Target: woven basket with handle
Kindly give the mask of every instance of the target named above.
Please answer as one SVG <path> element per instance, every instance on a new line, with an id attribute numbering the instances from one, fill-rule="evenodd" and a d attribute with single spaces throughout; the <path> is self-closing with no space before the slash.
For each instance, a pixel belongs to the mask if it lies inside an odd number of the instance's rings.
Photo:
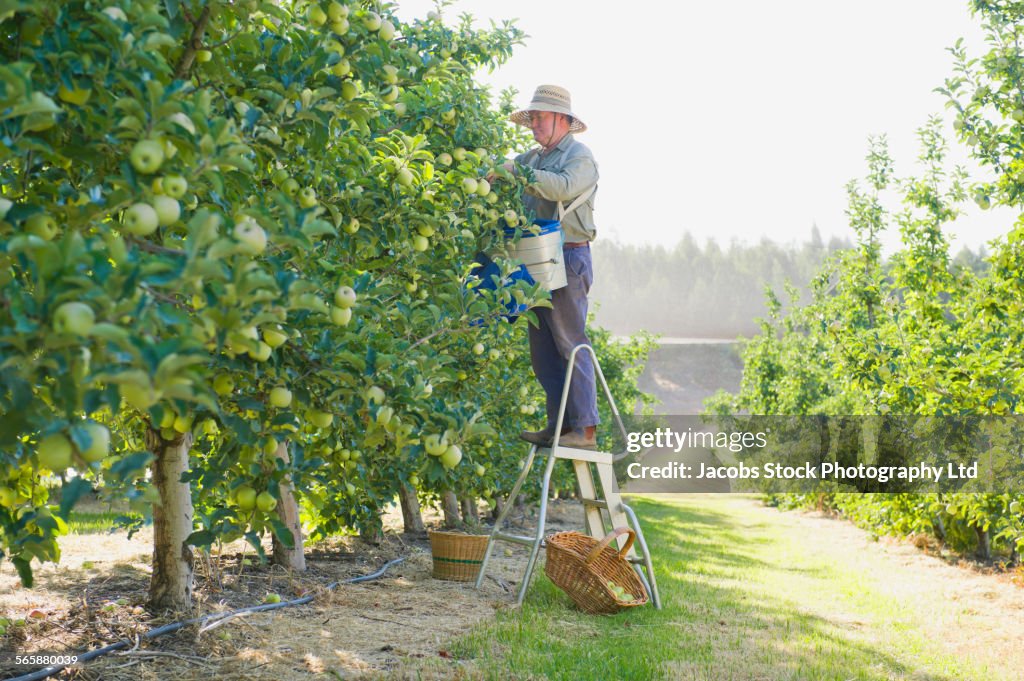
<path id="1" fill-rule="evenodd" d="M 546 557 L 545 572 L 551 581 L 568 594 L 581 610 L 594 614 L 609 614 L 647 603 L 649 596 L 640 578 L 625 557 L 635 540 L 635 533 L 630 528 L 622 527 L 614 530 L 601 540 L 573 531 L 557 533 L 546 537 Z M 629 538 L 621 550 L 617 551 L 609 546 L 612 540 L 623 534 L 628 534 Z"/>

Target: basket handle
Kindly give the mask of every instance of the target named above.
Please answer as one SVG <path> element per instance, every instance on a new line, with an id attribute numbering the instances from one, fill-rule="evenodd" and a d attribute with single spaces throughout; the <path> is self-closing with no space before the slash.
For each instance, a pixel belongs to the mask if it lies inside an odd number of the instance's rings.
<path id="1" fill-rule="evenodd" d="M 609 545 L 612 540 L 624 534 L 628 533 L 629 536 L 626 543 L 618 553 L 619 557 L 624 559 L 635 541 L 636 534 L 631 528 L 625 527 L 620 527 L 615 529 L 604 537 L 585 557 L 584 563 L 588 565 L 595 560 L 602 550 Z"/>

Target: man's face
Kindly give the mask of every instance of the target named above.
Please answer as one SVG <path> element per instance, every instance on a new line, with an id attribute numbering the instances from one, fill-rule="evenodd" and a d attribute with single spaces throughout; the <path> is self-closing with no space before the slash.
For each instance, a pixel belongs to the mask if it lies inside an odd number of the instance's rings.
<path id="1" fill-rule="evenodd" d="M 564 115 L 545 111 L 532 111 L 530 115 L 531 130 L 537 143 L 546 148 L 550 147 L 557 143 L 565 133 L 569 127 Z"/>

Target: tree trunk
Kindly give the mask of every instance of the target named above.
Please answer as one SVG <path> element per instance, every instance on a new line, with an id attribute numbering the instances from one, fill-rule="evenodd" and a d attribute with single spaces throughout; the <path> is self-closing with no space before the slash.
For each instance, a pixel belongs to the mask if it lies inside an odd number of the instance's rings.
<path id="1" fill-rule="evenodd" d="M 505 508 L 506 500 L 501 497 L 495 497 L 495 505 L 490 514 L 493 521 L 497 521 L 498 518 Z"/>
<path id="2" fill-rule="evenodd" d="M 977 555 L 984 560 L 991 560 L 991 547 L 990 536 L 988 531 L 976 526 L 974 529 L 978 538 L 978 548 Z"/>
<path id="3" fill-rule="evenodd" d="M 278 517 L 285 526 L 291 531 L 294 545 L 290 548 L 274 534 L 272 563 L 297 571 L 306 571 L 302 529 L 299 514 L 299 507 L 295 498 L 293 483 L 289 474 L 282 480 L 279 486 L 280 499 L 277 508 Z M 286 441 L 279 443 L 275 457 L 284 461 L 286 465 L 290 462 Z"/>
<path id="4" fill-rule="evenodd" d="M 423 534 L 425 530 L 421 514 L 420 507 L 415 489 L 403 483 L 399 488 L 399 497 L 403 518 L 404 532 L 409 533 Z"/>
<path id="5" fill-rule="evenodd" d="M 442 495 L 442 509 L 444 516 L 444 527 L 449 529 L 457 527 L 461 522 L 458 500 L 454 492 L 446 491 Z"/>
<path id="6" fill-rule="evenodd" d="M 477 501 L 470 497 L 466 497 L 461 502 L 461 508 L 463 520 L 467 523 L 479 524 L 479 514 Z"/>
<path id="7" fill-rule="evenodd" d="M 157 610 L 169 609 L 181 611 L 191 608 L 194 583 L 194 553 L 186 541 L 193 531 L 193 509 L 189 484 L 179 481 L 189 468 L 189 452 L 192 442 L 191 432 L 174 441 L 165 441 L 157 430 L 147 427 L 146 446 L 156 457 L 152 465 L 153 483 L 159 494 L 159 503 L 153 507 L 154 544 L 152 562 L 152 574 L 149 592 L 149 606 Z"/>

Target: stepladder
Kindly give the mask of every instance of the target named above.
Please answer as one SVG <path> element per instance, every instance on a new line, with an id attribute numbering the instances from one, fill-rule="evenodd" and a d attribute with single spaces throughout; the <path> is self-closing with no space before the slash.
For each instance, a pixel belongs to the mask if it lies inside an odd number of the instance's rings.
<path id="1" fill-rule="evenodd" d="M 584 513 L 584 524 L 587 534 L 599 540 L 615 529 L 628 526 L 635 533 L 636 541 L 625 556 L 639 576 L 657 609 L 662 608 L 649 549 L 636 514 L 622 499 L 612 464 L 627 455 L 559 446 L 570 386 L 578 352 L 589 352 L 593 361 L 595 378 L 602 388 L 623 441 L 627 439 L 625 428 L 593 348 L 584 344 L 575 347 L 568 358 L 565 380 L 551 447 L 530 446 L 523 468 L 493 526 L 476 582 L 476 589 L 482 586 L 496 542 L 509 542 L 529 547 L 529 556 L 517 597 L 517 604 L 522 605 L 538 560 L 540 550 L 544 544 L 551 479 L 558 459 L 570 461 L 575 473 Z M 503 529 L 513 505 L 536 462 L 541 459 L 546 459 L 540 493 L 536 532 L 531 536 L 513 534 Z M 625 545 L 626 537 L 618 537 L 620 548 Z"/>

